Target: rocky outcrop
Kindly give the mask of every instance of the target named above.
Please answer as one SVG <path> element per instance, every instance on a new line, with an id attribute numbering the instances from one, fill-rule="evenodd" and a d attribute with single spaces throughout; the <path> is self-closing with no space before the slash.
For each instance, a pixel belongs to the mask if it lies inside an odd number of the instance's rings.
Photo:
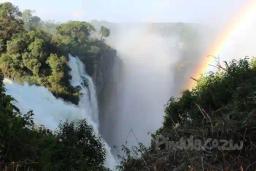
<path id="1" fill-rule="evenodd" d="M 96 86 L 98 97 L 99 101 L 103 95 L 104 89 L 106 84 L 108 83 L 112 76 L 113 69 L 115 62 L 116 58 L 117 58 L 115 49 L 108 48 L 104 50 L 104 51 L 98 58 L 96 62 L 94 63 L 93 68 L 94 66 L 93 70 L 92 77 Z"/>

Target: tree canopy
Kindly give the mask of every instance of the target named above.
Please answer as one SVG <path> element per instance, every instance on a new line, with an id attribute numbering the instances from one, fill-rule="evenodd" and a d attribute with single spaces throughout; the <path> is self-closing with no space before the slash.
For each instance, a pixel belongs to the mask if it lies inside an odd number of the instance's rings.
<path id="1" fill-rule="evenodd" d="M 110 30 L 107 28 L 103 26 L 102 25 L 100 29 L 101 39 L 103 39 L 103 37 L 108 37 L 110 34 Z"/>
<path id="2" fill-rule="evenodd" d="M 1 50 L 0 52 L 4 51 L 6 47 L 6 42 L 11 39 L 11 37 L 15 34 L 20 32 L 23 31 L 23 22 L 21 18 L 21 13 L 18 9 L 18 8 L 13 6 L 11 3 L 7 2 L 8 3 L 4 3 L 0 4 L 0 36 Z"/>
<path id="3" fill-rule="evenodd" d="M 67 64 L 68 62 L 68 54 L 72 54 L 74 56 L 79 56 L 85 64 L 89 74 L 95 73 L 95 64 L 98 61 L 102 51 L 109 47 L 100 40 L 93 37 L 95 30 L 93 26 L 87 22 L 73 21 L 57 25 L 42 21 L 39 17 L 33 15 L 33 11 L 27 10 L 20 12 L 18 8 L 8 2 L 0 4 L 0 69 L 3 72 L 4 76 L 19 82 L 27 82 L 44 86 L 48 88 L 55 96 L 60 97 L 77 104 L 79 99 L 79 90 L 71 86 L 69 82 L 70 77 L 69 73 L 70 69 Z M 49 30 L 45 28 L 48 26 L 52 26 Z"/>

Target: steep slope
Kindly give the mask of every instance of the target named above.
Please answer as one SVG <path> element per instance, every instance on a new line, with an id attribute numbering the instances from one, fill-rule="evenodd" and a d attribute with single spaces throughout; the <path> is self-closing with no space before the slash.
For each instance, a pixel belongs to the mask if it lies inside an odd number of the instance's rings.
<path id="1" fill-rule="evenodd" d="M 192 91 L 186 90 L 180 98 L 171 98 L 166 108 L 164 124 L 153 136 L 153 142 L 151 148 L 140 147 L 137 152 L 139 155 L 135 156 L 126 148 L 127 155 L 123 160 L 121 168 L 124 170 L 184 170 L 255 170 L 255 155 L 256 149 L 254 145 L 256 141 L 255 136 L 256 92 L 256 62 L 255 58 L 251 61 L 245 59 L 238 61 L 233 61 L 224 67 L 220 67 L 217 73 L 202 77 L 197 83 L 197 85 Z"/>

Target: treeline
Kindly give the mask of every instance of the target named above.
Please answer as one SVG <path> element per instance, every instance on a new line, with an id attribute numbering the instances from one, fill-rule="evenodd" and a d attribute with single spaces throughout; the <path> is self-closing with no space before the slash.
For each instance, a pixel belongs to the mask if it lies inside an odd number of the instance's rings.
<path id="1" fill-rule="evenodd" d="M 20 112 L 13 104 L 14 99 L 10 96 L 5 94 L 5 89 L 3 85 L 3 77 L 0 73 L 0 150 L 0 170 L 48 170 L 46 171 L 55 170 L 105 170 L 104 166 L 103 166 L 105 158 L 105 151 L 102 143 L 100 139 L 94 135 L 92 128 L 88 126 L 85 120 L 81 120 L 76 122 L 65 122 L 59 125 L 59 128 L 54 132 L 51 131 L 41 126 L 35 125 L 33 121 L 33 112 L 29 112 L 25 114 L 21 114 Z"/>
<path id="2" fill-rule="evenodd" d="M 44 86 L 48 88 L 56 97 L 61 97 L 74 103 L 78 103 L 79 97 L 79 91 L 70 85 L 69 78 L 70 80 L 68 62 L 68 54 L 79 56 L 86 65 L 88 73 L 92 74 L 94 71 L 94 65 L 102 54 L 108 49 L 110 49 L 104 42 L 104 37 L 107 37 L 110 33 L 108 29 L 102 26 L 99 33 L 97 33 L 94 27 L 87 22 L 73 21 L 61 24 L 40 21 L 42 20 L 39 17 L 33 16 L 30 10 L 21 11 L 10 2 L 0 4 L 0 69 L 3 72 L 4 76 L 15 80 L 19 82 L 27 82 Z"/>
<path id="3" fill-rule="evenodd" d="M 142 145 L 134 151 L 124 148 L 126 154 L 122 161 L 121 170 L 133 171 L 138 170 L 192 170 L 223 170 L 227 171 L 236 170 L 256 170 L 255 160 L 256 156 L 256 138 L 255 136 L 256 130 L 256 59 L 255 58 L 250 61 L 249 59 L 243 59 L 238 61 L 234 61 L 224 64 L 227 66 L 218 66 L 219 71 L 203 77 L 197 81 L 197 86 L 191 90 L 184 91 L 181 97 L 177 98 L 172 97 L 166 107 L 163 127 L 158 130 L 152 137 L 152 146 L 147 148 Z M 168 144 L 168 142 L 178 142 L 178 144 Z M 187 142 L 192 139 L 192 146 Z M 224 144 L 224 141 L 229 143 Z M 198 143 L 203 141 L 203 144 Z"/>

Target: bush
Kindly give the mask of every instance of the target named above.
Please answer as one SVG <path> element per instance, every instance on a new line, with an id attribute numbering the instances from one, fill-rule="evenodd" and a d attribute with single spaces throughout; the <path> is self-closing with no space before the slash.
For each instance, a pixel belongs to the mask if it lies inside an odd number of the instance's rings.
<path id="1" fill-rule="evenodd" d="M 123 159 L 123 166 L 122 170 L 146 170 L 150 169 L 163 170 L 239 170 L 255 170 L 255 157 L 256 149 L 254 145 L 256 142 L 255 134 L 256 120 L 256 77 L 255 58 L 251 62 L 247 59 L 243 59 L 238 61 L 234 60 L 216 73 L 212 73 L 208 76 L 204 76 L 197 82 L 197 86 L 194 89 L 185 91 L 181 97 L 177 98 L 171 98 L 165 110 L 165 117 L 163 127 L 159 129 L 153 137 L 153 142 L 161 135 L 170 141 L 178 142 L 182 139 L 188 139 L 192 136 L 197 139 L 204 141 L 208 138 L 219 140 L 231 140 L 239 146 L 242 141 L 243 149 L 227 150 L 219 148 L 209 148 L 201 147 L 200 151 L 187 149 L 179 150 L 161 148 L 152 143 L 151 147 L 142 153 L 139 158 L 133 157 Z"/>

